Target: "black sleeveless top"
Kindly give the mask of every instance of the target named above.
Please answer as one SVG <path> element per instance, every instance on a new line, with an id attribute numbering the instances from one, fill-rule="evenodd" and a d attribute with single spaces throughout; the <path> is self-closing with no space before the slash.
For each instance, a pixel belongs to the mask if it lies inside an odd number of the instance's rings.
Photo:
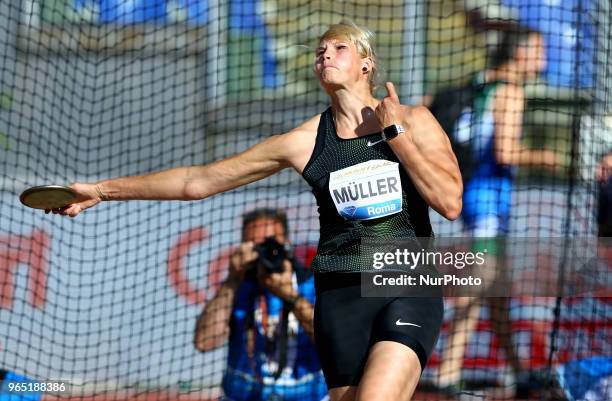
<path id="1" fill-rule="evenodd" d="M 380 133 L 372 134 L 356 138 L 344 139 L 338 137 L 334 123 L 331 107 L 322 113 L 312 156 L 305 167 L 302 175 L 311 187 L 318 206 L 320 225 L 320 236 L 317 253 L 311 267 L 315 273 L 332 272 L 372 271 L 372 254 L 377 248 L 371 246 L 373 241 L 385 242 L 386 239 L 415 239 L 419 237 L 431 238 L 433 234 L 429 218 L 427 203 L 421 197 L 408 175 L 400 164 L 399 168 L 401 184 L 402 209 L 398 213 L 370 220 L 349 220 L 339 214 L 329 192 L 330 173 L 361 163 L 373 160 L 385 160 L 400 163 L 393 151 L 385 141 L 371 145 L 382 138 Z"/>

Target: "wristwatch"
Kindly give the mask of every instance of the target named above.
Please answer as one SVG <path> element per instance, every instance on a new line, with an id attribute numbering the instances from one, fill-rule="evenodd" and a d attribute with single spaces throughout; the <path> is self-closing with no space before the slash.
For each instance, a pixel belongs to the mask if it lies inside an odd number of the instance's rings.
<path id="1" fill-rule="evenodd" d="M 398 124 L 393 124 L 383 129 L 382 134 L 382 138 L 387 142 L 396 137 L 400 134 L 405 132 L 405 130 L 403 126 Z"/>

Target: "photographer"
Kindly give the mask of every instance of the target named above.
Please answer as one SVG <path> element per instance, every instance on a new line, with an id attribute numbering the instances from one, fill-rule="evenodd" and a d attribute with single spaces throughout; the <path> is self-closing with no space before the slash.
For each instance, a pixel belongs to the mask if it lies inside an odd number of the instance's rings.
<path id="1" fill-rule="evenodd" d="M 322 400 L 327 392 L 313 340 L 314 281 L 310 272 L 292 256 L 286 237 L 287 221 L 284 212 L 268 209 L 258 209 L 243 216 L 242 242 L 231 255 L 228 277 L 213 299 L 208 302 L 197 322 L 195 336 L 195 347 L 200 351 L 205 352 L 223 345 L 229 336 L 228 362 L 223 381 L 225 400 Z"/>

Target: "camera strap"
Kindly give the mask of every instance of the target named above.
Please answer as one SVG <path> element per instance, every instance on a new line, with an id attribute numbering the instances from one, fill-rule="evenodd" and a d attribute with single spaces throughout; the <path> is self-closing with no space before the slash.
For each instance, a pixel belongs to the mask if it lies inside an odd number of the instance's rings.
<path id="1" fill-rule="evenodd" d="M 257 337 L 259 336 L 258 329 L 258 320 L 264 335 L 263 341 L 273 341 L 267 337 L 269 320 L 266 297 L 263 291 L 257 291 L 251 302 L 251 313 L 248 313 L 245 326 L 247 333 L 247 352 L 252 364 L 254 372 L 257 372 L 256 357 Z M 287 365 L 288 359 L 289 328 L 290 314 L 292 310 L 292 304 L 283 301 L 279 316 L 276 340 L 277 342 L 277 368 L 272 376 L 275 381 L 279 379 Z M 299 281 L 296 272 L 293 273 L 293 287 L 298 288 Z M 261 378 L 257 375 L 258 381 L 263 382 Z"/>
<path id="2" fill-rule="evenodd" d="M 261 322 L 264 333 L 267 331 L 268 317 L 267 306 L 264 295 L 260 294 L 253 301 L 252 313 L 248 315 L 246 329 L 247 327 L 247 352 L 252 364 L 253 371 L 256 372 L 257 380 L 263 384 L 262 378 L 257 374 L 258 370 L 256 364 L 255 350 L 258 336 L 258 330 L 255 315 L 256 304 L 258 304 L 261 312 Z M 289 315 L 291 308 L 288 303 L 283 302 L 283 306 L 280 317 L 280 325 L 277 339 L 278 341 L 278 364 L 277 369 L 273 376 L 274 380 L 278 380 L 287 364 L 288 332 Z M 264 341 L 268 341 L 266 338 Z"/>
<path id="3" fill-rule="evenodd" d="M 290 308 L 287 303 L 283 302 L 282 318 L 279 336 L 279 353 L 278 368 L 274 376 L 275 380 L 279 378 L 287 363 L 287 354 L 288 332 L 288 325 Z"/>
<path id="4" fill-rule="evenodd" d="M 293 307 L 293 305 L 284 301 L 283 302 L 282 317 L 280 330 L 279 337 L 279 354 L 278 369 L 275 375 L 275 381 L 279 378 L 287 363 L 287 356 L 288 334 L 289 315 Z M 297 289 L 299 289 L 297 275 L 295 268 L 297 266 L 294 259 L 292 257 L 291 261 L 294 268 L 293 281 L 293 286 Z"/>

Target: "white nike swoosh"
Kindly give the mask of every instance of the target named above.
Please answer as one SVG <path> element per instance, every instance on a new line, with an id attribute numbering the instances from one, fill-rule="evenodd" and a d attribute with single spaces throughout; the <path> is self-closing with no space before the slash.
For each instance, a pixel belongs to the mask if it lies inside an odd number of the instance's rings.
<path id="1" fill-rule="evenodd" d="M 373 146 L 379 143 L 384 141 L 384 139 L 380 139 L 380 140 L 372 142 L 373 141 L 368 141 L 367 144 L 368 148 L 369 147 Z"/>
<path id="2" fill-rule="evenodd" d="M 401 321 L 399 318 L 396 322 L 396 325 L 400 326 L 402 325 L 406 325 L 418 327 L 420 328 L 422 326 L 413 323 L 405 322 L 401 322 Z"/>

